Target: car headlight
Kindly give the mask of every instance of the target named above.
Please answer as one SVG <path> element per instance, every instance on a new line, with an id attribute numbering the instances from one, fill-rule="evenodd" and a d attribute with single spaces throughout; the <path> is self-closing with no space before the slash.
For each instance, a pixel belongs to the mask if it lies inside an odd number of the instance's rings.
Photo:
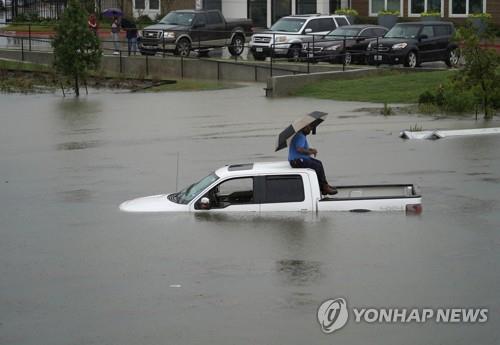
<path id="1" fill-rule="evenodd" d="M 333 45 L 326 48 L 326 50 L 336 50 L 340 48 L 341 47 L 340 43 L 339 45 Z"/>
<path id="2" fill-rule="evenodd" d="M 287 42 L 288 38 L 287 40 L 287 36 L 276 36 L 276 43 L 283 43 Z"/>
<path id="3" fill-rule="evenodd" d="M 370 42 L 367 47 L 367 50 L 371 50 L 372 48 L 373 42 Z"/>
<path id="4" fill-rule="evenodd" d="M 407 43 L 398 43 L 400 44 L 396 44 L 392 46 L 393 51 L 394 50 L 398 50 L 403 49 L 407 47 Z"/>
<path id="5" fill-rule="evenodd" d="M 175 32 L 167 31 L 165 32 L 164 33 L 164 37 L 167 38 L 175 38 Z"/>

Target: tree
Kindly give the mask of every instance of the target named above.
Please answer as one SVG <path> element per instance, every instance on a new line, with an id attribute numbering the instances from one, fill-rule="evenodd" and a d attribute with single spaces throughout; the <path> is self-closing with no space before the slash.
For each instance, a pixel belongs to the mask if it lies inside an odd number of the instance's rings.
<path id="1" fill-rule="evenodd" d="M 56 34 L 52 44 L 54 48 L 54 66 L 57 72 L 72 80 L 75 93 L 78 98 L 79 94 L 79 87 L 80 81 L 86 79 L 89 70 L 98 68 L 99 66 L 102 54 L 98 37 L 87 28 L 87 13 L 81 6 L 78 0 L 70 0 L 61 18 L 56 27 Z"/>
<path id="2" fill-rule="evenodd" d="M 494 115 L 495 99 L 499 93 L 500 85 L 500 76 L 499 71 L 500 61 L 500 57 L 495 50 L 484 47 L 484 44 L 493 42 L 494 37 L 489 29 L 480 31 L 476 30 L 470 22 L 464 27 L 459 29 L 457 33 L 457 39 L 463 43 L 462 53 L 465 60 L 465 64 L 462 72 L 457 74 L 454 82 L 464 90 L 472 90 L 477 98 L 483 109 L 485 118 L 490 118 Z"/>

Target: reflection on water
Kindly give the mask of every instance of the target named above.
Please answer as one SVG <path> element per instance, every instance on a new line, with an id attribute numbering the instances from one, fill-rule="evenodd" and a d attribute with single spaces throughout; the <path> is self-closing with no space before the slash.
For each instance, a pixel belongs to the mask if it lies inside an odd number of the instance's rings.
<path id="1" fill-rule="evenodd" d="M 322 263 L 318 262 L 301 260 L 280 260 L 276 262 L 276 270 L 280 276 L 284 279 L 287 284 L 292 285 L 306 285 L 317 282 L 322 276 L 321 267 Z"/>
<path id="2" fill-rule="evenodd" d="M 68 151 L 75 150 L 81 150 L 85 149 L 98 147 L 102 145 L 102 141 L 84 141 L 82 142 L 70 142 L 58 144 L 57 147 L 58 150 L 64 150 Z"/>
<path id="3" fill-rule="evenodd" d="M 91 201 L 93 193 L 89 190 L 83 189 L 78 189 L 76 190 L 72 190 L 61 192 L 59 193 L 62 198 L 63 202 L 87 202 Z"/>

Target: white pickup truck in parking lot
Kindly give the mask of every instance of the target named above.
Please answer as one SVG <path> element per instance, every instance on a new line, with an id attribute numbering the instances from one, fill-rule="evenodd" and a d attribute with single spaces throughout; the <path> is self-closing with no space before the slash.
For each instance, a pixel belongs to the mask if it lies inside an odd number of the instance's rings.
<path id="1" fill-rule="evenodd" d="M 301 55 L 302 47 L 302 43 L 313 42 L 315 36 L 319 38 L 325 35 L 341 26 L 350 25 L 349 21 L 346 16 L 340 15 L 296 15 L 284 17 L 280 19 L 268 30 L 257 33 L 253 35 L 249 43 L 250 51 L 255 60 L 263 60 L 267 57 L 273 56 L 280 57 L 287 57 L 292 60 L 297 60 Z"/>
<path id="2" fill-rule="evenodd" d="M 222 167 L 199 181 L 179 192 L 170 194 L 163 194 L 139 198 L 123 202 L 120 206 L 121 210 L 127 212 L 280 212 L 284 211 L 297 212 L 342 211 L 402 211 L 420 213 L 422 209 L 421 204 L 421 197 L 412 184 L 343 186 L 336 186 L 338 193 L 332 197 L 325 197 L 321 195 L 316 173 L 311 169 L 301 169 L 291 168 L 288 162 L 269 162 L 231 165 Z"/>

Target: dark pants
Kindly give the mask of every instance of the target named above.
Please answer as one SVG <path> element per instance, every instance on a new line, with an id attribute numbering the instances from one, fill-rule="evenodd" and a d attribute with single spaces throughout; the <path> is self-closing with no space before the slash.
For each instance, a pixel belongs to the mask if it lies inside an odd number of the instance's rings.
<path id="1" fill-rule="evenodd" d="M 291 161 L 290 160 L 290 165 L 294 168 L 309 168 L 314 169 L 316 173 L 318 178 L 319 184 L 321 188 L 326 184 L 328 184 L 326 178 L 322 162 L 321 161 L 314 158 L 311 158 L 307 159 L 298 159 Z"/>

